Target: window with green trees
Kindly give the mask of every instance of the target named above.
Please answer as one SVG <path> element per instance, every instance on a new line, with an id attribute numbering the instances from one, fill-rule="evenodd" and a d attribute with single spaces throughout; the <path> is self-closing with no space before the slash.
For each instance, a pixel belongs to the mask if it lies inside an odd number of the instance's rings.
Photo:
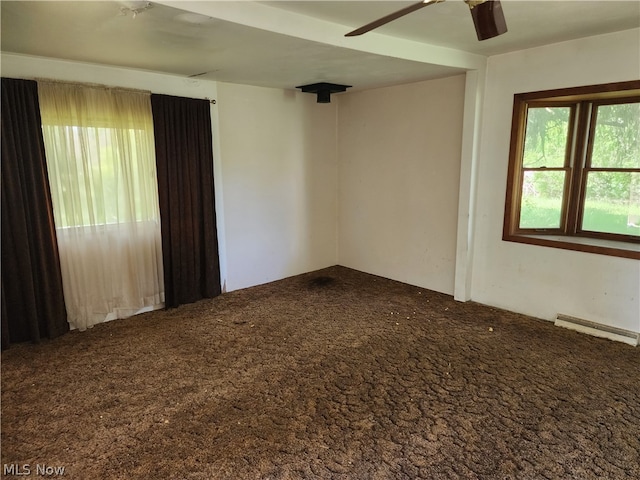
<path id="1" fill-rule="evenodd" d="M 638 258 L 638 249 L 619 245 L 640 243 L 640 81 L 515 95 L 503 239 Z M 614 243 L 579 241 L 575 238 L 607 240 Z"/>

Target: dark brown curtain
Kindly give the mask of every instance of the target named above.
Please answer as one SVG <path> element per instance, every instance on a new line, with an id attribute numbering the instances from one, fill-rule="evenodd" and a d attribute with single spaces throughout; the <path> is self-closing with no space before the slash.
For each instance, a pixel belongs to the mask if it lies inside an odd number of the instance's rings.
<path id="1" fill-rule="evenodd" d="M 37 85 L 35 81 L 2 78 L 1 89 L 1 237 L 2 349 L 13 343 L 31 340 L 37 342 L 42 338 L 54 338 L 68 331 L 56 237 L 41 127 Z"/>
<path id="2" fill-rule="evenodd" d="M 193 302 L 203 298 L 211 298 L 221 294 L 213 179 L 213 160 L 210 106 L 209 101 L 153 94 L 151 98 L 154 127 L 161 223 L 165 290 L 165 303 L 167 307 L 175 307 L 181 304 Z"/>

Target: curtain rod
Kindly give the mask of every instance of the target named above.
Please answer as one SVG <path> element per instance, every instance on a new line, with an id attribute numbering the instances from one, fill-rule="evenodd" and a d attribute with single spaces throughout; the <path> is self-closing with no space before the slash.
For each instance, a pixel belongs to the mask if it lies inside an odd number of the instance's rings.
<path id="1" fill-rule="evenodd" d="M 38 82 L 55 84 L 70 85 L 83 86 L 93 88 L 100 88 L 110 90 L 117 90 L 133 92 L 142 93 L 146 93 L 151 94 L 152 92 L 148 90 L 138 89 L 123 87 L 116 87 L 103 84 L 96 83 L 80 82 L 60 80 L 55 79 L 43 78 L 34 78 L 34 80 Z"/>
<path id="2" fill-rule="evenodd" d="M 111 86 L 103 84 L 82 82 L 78 82 L 45 78 L 35 77 L 33 80 L 44 83 L 60 84 L 73 85 L 77 85 L 84 86 L 92 88 L 100 88 L 112 90 L 116 90 L 134 92 L 140 93 L 153 94 L 153 92 L 149 90 L 137 89 L 132 88 Z M 205 96 L 204 100 L 207 100 L 210 104 L 214 105 L 217 103 L 215 99 L 211 99 Z"/>

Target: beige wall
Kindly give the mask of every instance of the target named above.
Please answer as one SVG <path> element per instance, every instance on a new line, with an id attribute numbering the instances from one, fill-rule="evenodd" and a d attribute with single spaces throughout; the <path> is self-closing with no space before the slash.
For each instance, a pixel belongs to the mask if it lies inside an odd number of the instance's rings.
<path id="1" fill-rule="evenodd" d="M 454 287 L 457 218 L 465 79 L 464 75 L 412 84 L 351 93 L 339 97 L 338 131 L 339 183 L 338 260 L 342 265 L 442 292 L 452 294 Z"/>
<path id="2" fill-rule="evenodd" d="M 336 264 L 337 167 L 336 146 L 336 103 L 317 104 L 315 96 L 298 92 L 230 84 L 219 83 L 219 123 L 224 195 L 224 211 L 228 269 L 228 288 L 232 290 L 271 281 Z"/>

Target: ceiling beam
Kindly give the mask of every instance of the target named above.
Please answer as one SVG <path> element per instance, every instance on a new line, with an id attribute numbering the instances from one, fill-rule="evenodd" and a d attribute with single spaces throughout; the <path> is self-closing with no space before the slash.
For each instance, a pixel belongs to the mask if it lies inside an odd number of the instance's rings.
<path id="1" fill-rule="evenodd" d="M 482 69 L 486 64 L 486 57 L 459 50 L 408 40 L 372 32 L 360 37 L 344 37 L 350 28 L 345 26 L 252 1 L 193 1 L 162 0 L 154 2 L 175 8 L 255 28 L 337 47 L 429 64 L 471 70 Z"/>

